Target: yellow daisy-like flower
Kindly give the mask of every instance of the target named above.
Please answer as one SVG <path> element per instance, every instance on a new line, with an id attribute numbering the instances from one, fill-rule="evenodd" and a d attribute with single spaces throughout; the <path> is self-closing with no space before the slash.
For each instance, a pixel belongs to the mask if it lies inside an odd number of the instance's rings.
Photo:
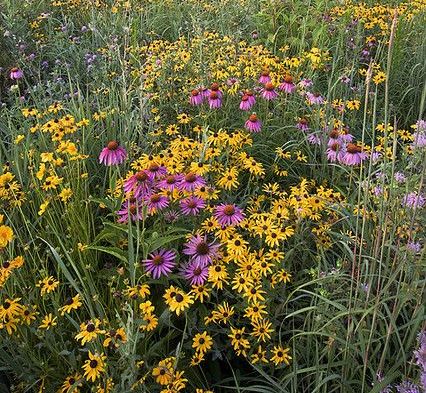
<path id="1" fill-rule="evenodd" d="M 213 343 L 212 337 L 205 332 L 201 333 L 197 333 L 193 339 L 193 343 L 192 346 L 197 352 L 202 353 L 206 353 L 212 347 Z"/>
<path id="2" fill-rule="evenodd" d="M 60 308 L 59 309 L 58 311 L 60 312 L 62 316 L 66 313 L 70 313 L 73 310 L 75 310 L 82 306 L 82 304 L 81 299 L 79 294 L 71 298 L 70 296 L 67 300 L 66 299 L 65 305 Z"/>
<path id="3" fill-rule="evenodd" d="M 6 247 L 9 242 L 13 239 L 13 230 L 9 226 L 3 225 L 1 226 L 0 227 L 0 248 L 2 248 Z"/>
<path id="4" fill-rule="evenodd" d="M 106 367 L 105 362 L 106 357 L 103 353 L 99 354 L 94 354 L 89 350 L 89 359 L 85 361 L 85 363 L 82 368 L 84 369 L 84 375 L 88 381 L 94 382 L 98 377 L 99 379 L 100 374 L 104 372 Z"/>
<path id="5" fill-rule="evenodd" d="M 102 334 L 105 333 L 104 330 L 99 329 L 100 321 L 101 320 L 95 319 L 95 321 L 90 321 L 86 323 L 82 323 L 80 326 L 80 333 L 79 333 L 74 337 L 78 340 L 81 340 L 81 345 L 85 345 L 85 343 L 89 342 L 97 338 L 98 334 Z"/>
<path id="6" fill-rule="evenodd" d="M 290 348 L 285 348 L 281 346 L 274 346 L 273 350 L 272 351 L 273 355 L 270 360 L 277 366 L 278 365 L 284 363 L 287 365 L 289 365 L 292 358 L 289 354 Z"/>
<path id="7" fill-rule="evenodd" d="M 48 293 L 50 293 L 56 290 L 56 289 L 59 285 L 59 281 L 54 278 L 53 276 L 49 276 L 49 277 L 43 279 L 38 282 L 37 287 L 41 287 L 41 296 L 43 296 Z"/>
<path id="8" fill-rule="evenodd" d="M 52 327 L 57 325 L 57 321 L 56 323 L 57 317 L 53 317 L 52 313 L 47 314 L 42 320 L 42 322 L 39 326 L 39 328 L 48 330 Z"/>

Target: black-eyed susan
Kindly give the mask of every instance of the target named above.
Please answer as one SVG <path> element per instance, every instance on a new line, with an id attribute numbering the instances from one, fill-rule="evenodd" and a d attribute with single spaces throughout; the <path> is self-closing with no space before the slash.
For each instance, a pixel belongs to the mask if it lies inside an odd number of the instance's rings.
<path id="1" fill-rule="evenodd" d="M 54 318 L 51 312 L 43 318 L 41 322 L 42 322 L 39 326 L 40 329 L 43 329 L 48 330 L 53 327 L 57 325 L 57 321 L 56 323 L 57 317 L 55 316 Z"/>
<path id="2" fill-rule="evenodd" d="M 292 358 L 289 354 L 290 348 L 284 348 L 284 347 L 280 345 L 278 346 L 274 346 L 272 353 L 273 356 L 269 359 L 277 366 L 283 363 L 287 365 L 289 365 Z"/>
<path id="3" fill-rule="evenodd" d="M 54 278 L 53 276 L 49 276 L 38 282 L 37 286 L 40 287 L 41 295 L 43 296 L 56 290 L 56 289 L 59 285 L 59 281 Z"/>
<path id="4" fill-rule="evenodd" d="M 253 328 L 253 330 L 251 334 L 253 337 L 257 338 L 258 341 L 266 342 L 267 340 L 271 339 L 271 333 L 275 330 L 272 328 L 272 324 L 269 320 L 265 319 L 260 319 L 252 322 Z"/>
<path id="5" fill-rule="evenodd" d="M 61 314 L 62 317 L 65 313 L 69 313 L 73 310 L 76 310 L 82 306 L 82 304 L 80 294 L 78 294 L 73 297 L 69 297 L 65 302 L 64 306 L 63 306 L 58 310 Z"/>
<path id="6" fill-rule="evenodd" d="M 197 352 L 201 353 L 205 353 L 209 350 L 210 350 L 213 344 L 213 339 L 206 331 L 202 333 L 197 333 L 194 337 L 192 346 Z"/>
<path id="7" fill-rule="evenodd" d="M 60 392 L 63 393 L 79 393 L 80 391 L 79 387 L 82 387 L 83 383 L 82 379 L 82 375 L 78 373 L 73 373 L 75 374 L 66 377 L 62 385 L 61 384 Z"/>
<path id="8" fill-rule="evenodd" d="M 93 321 L 91 320 L 87 322 L 80 325 L 80 332 L 75 336 L 76 340 L 81 340 L 81 345 L 85 345 L 85 343 L 92 341 L 97 338 L 98 335 L 101 334 L 105 333 L 105 331 L 100 329 L 99 327 L 101 322 L 97 318 Z"/>
<path id="9" fill-rule="evenodd" d="M 82 367 L 84 371 L 84 377 L 89 381 L 94 382 L 106 369 L 106 363 L 105 365 L 106 356 L 102 353 L 100 354 L 89 351 L 88 355 L 89 359 L 85 361 L 84 365 Z"/>

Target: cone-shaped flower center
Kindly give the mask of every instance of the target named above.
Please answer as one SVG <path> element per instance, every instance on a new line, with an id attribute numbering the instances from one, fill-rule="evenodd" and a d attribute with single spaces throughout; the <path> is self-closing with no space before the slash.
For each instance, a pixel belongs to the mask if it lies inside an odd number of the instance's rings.
<path id="1" fill-rule="evenodd" d="M 137 210 L 137 208 L 135 204 L 131 204 L 129 207 L 129 210 L 131 214 L 136 214 Z"/>
<path id="2" fill-rule="evenodd" d="M 339 133 L 337 129 L 333 129 L 329 134 L 329 137 L 335 139 L 337 139 L 339 135 Z"/>
<path id="3" fill-rule="evenodd" d="M 212 83 L 211 88 L 212 91 L 217 91 L 219 90 L 219 86 L 218 83 L 214 82 L 216 83 Z"/>
<path id="4" fill-rule="evenodd" d="M 167 175 L 166 182 L 168 184 L 172 184 L 176 183 L 176 179 L 175 176 L 171 175 L 169 175 L 168 177 Z"/>
<path id="5" fill-rule="evenodd" d="M 194 96 L 196 96 L 200 94 L 199 90 L 194 89 L 194 90 L 191 91 L 191 95 Z"/>
<path id="6" fill-rule="evenodd" d="M 160 201 L 161 197 L 159 194 L 153 194 L 150 199 L 151 202 L 154 203 L 158 203 Z"/>
<path id="7" fill-rule="evenodd" d="M 352 154 L 361 153 L 362 149 L 362 148 L 352 143 L 348 143 L 346 148 L 347 152 Z"/>
<path id="8" fill-rule="evenodd" d="M 19 70 L 19 68 L 15 67 L 14 66 L 11 70 L 12 73 L 18 72 Z"/>
<path id="9" fill-rule="evenodd" d="M 284 81 L 284 82 L 288 83 L 292 83 L 293 81 L 293 80 L 292 76 L 287 74 L 286 76 L 285 74 Z"/>
<path id="10" fill-rule="evenodd" d="M 196 251 L 198 255 L 207 255 L 209 252 L 209 246 L 206 242 L 202 241 L 196 247 Z"/>
<path id="11" fill-rule="evenodd" d="M 265 84 L 265 90 L 270 91 L 272 91 L 274 89 L 274 85 L 270 82 L 269 82 Z"/>
<path id="12" fill-rule="evenodd" d="M 6 269 L 10 266 L 10 262 L 9 261 L 5 261 L 2 266 L 4 266 L 2 267 Z"/>
<path id="13" fill-rule="evenodd" d="M 192 209 L 197 207 L 197 204 L 195 200 L 190 200 L 187 204 L 188 207 Z"/>
<path id="14" fill-rule="evenodd" d="M 246 95 L 243 95 L 241 100 L 245 102 L 246 101 L 248 101 L 249 97 L 249 96 L 245 94 Z"/>
<path id="15" fill-rule="evenodd" d="M 219 97 L 217 92 L 215 91 L 211 91 L 210 95 L 210 99 L 218 99 L 218 97 Z"/>
<path id="16" fill-rule="evenodd" d="M 183 301 L 184 299 L 182 295 L 178 293 L 175 297 L 175 301 L 179 303 Z"/>
<path id="17" fill-rule="evenodd" d="M 197 179 L 195 174 L 191 172 L 192 173 L 188 173 L 185 177 L 185 181 L 189 183 L 192 183 L 196 181 L 196 179 Z"/>
<path id="18" fill-rule="evenodd" d="M 233 205 L 226 205 L 224 209 L 223 210 L 224 214 L 228 216 L 232 216 L 235 212 L 235 209 Z"/>
<path id="19" fill-rule="evenodd" d="M 193 271 L 193 275 L 198 276 L 202 273 L 202 269 L 199 267 L 198 267 Z"/>
<path id="20" fill-rule="evenodd" d="M 257 116 L 256 114 L 252 114 L 251 116 L 250 114 L 249 120 L 252 122 L 256 122 L 257 120 Z"/>
<path id="21" fill-rule="evenodd" d="M 86 331 L 90 333 L 91 332 L 95 331 L 95 325 L 93 323 L 89 323 L 86 328 Z"/>
<path id="22" fill-rule="evenodd" d="M 153 264 L 157 266 L 161 265 L 164 261 L 164 260 L 163 256 L 159 255 L 156 255 L 153 259 Z"/>
<path id="23" fill-rule="evenodd" d="M 146 172 L 142 171 L 136 173 L 135 177 L 138 182 L 143 182 L 147 180 L 148 178 L 148 176 Z"/>
<path id="24" fill-rule="evenodd" d="M 117 150 L 118 146 L 119 148 L 119 143 L 117 141 L 113 140 L 114 141 L 109 141 L 107 147 L 108 149 L 113 151 Z"/>

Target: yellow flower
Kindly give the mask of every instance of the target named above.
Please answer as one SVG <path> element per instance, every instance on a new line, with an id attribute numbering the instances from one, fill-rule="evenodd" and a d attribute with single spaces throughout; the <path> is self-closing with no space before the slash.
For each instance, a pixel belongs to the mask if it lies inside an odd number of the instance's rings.
<path id="1" fill-rule="evenodd" d="M 212 347 L 213 343 L 212 337 L 205 332 L 201 333 L 197 333 L 193 339 L 193 343 L 192 346 L 197 352 L 201 353 L 205 353 Z"/>
<path id="2" fill-rule="evenodd" d="M 49 204 L 49 201 L 46 201 L 41 204 L 39 209 L 38 214 L 40 216 L 45 213 L 46 209 Z"/>
<path id="3" fill-rule="evenodd" d="M 50 276 L 42 280 L 40 280 L 36 286 L 41 288 L 41 296 L 43 296 L 47 293 L 53 292 L 59 285 L 59 281 L 54 278 L 53 276 Z"/>
<path id="4" fill-rule="evenodd" d="M 2 248 L 6 247 L 9 242 L 13 239 L 13 231 L 9 226 L 3 225 L 1 226 L 0 227 L 0 248 Z"/>
<path id="5" fill-rule="evenodd" d="M 14 141 L 15 144 L 19 144 L 21 141 L 25 139 L 25 136 L 21 134 L 17 135 L 17 136 Z"/>
<path id="6" fill-rule="evenodd" d="M 94 382 L 105 370 L 105 362 L 106 357 L 103 353 L 99 354 L 94 354 L 89 350 L 89 359 L 85 361 L 85 363 L 82 368 L 84 369 L 84 375 L 88 381 Z"/>
<path id="7" fill-rule="evenodd" d="M 183 113 L 179 115 L 178 114 L 177 119 L 178 123 L 183 124 L 187 124 L 191 121 L 191 117 L 185 113 Z"/>
<path id="8" fill-rule="evenodd" d="M 60 192 L 59 197 L 60 197 L 62 202 L 66 203 L 68 200 L 73 194 L 72 190 L 69 188 L 65 188 Z"/>
<path id="9" fill-rule="evenodd" d="M 80 326 L 80 332 L 74 337 L 78 340 L 81 340 L 81 345 L 83 345 L 87 342 L 89 342 L 97 338 L 97 335 L 105 333 L 104 330 L 99 329 L 100 322 L 101 321 L 97 319 L 96 318 L 94 322 L 90 321 L 86 323 L 82 323 Z"/>
<path id="10" fill-rule="evenodd" d="M 273 355 L 271 358 L 271 360 L 276 366 L 282 363 L 284 363 L 287 365 L 289 365 L 292 358 L 288 353 L 290 350 L 290 348 L 285 348 L 281 346 L 274 346 L 274 347 L 272 351 Z"/>
<path id="11" fill-rule="evenodd" d="M 82 306 L 82 303 L 80 299 L 80 295 L 78 294 L 72 298 L 70 297 L 66 300 L 65 305 L 60 308 L 59 309 L 58 311 L 60 312 L 62 316 L 66 313 L 68 313 L 68 314 L 73 310 L 75 310 Z"/>
<path id="12" fill-rule="evenodd" d="M 48 330 L 52 327 L 57 325 L 57 321 L 56 323 L 57 317 L 53 317 L 52 313 L 50 313 L 44 317 L 42 321 L 42 323 L 39 327 L 39 328 Z"/>

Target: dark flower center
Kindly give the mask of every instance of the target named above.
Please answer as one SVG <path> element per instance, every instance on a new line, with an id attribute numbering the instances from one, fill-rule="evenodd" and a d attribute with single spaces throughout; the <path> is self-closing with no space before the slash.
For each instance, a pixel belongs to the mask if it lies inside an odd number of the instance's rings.
<path id="1" fill-rule="evenodd" d="M 241 338 L 241 334 L 237 333 L 235 336 L 235 339 L 240 340 Z"/>
<path id="2" fill-rule="evenodd" d="M 107 148 L 110 150 L 114 151 L 118 149 L 119 145 L 120 144 L 116 141 L 114 140 L 109 142 L 108 143 Z"/>
<path id="3" fill-rule="evenodd" d="M 5 303 L 4 301 L 3 308 L 6 309 L 10 309 L 8 308 L 12 305 L 10 303 L 6 301 Z"/>
<path id="4" fill-rule="evenodd" d="M 161 200 L 161 196 L 159 194 L 155 194 L 151 196 L 150 201 L 153 203 L 157 203 Z"/>
<path id="5" fill-rule="evenodd" d="M 218 97 L 219 97 L 217 92 L 215 91 L 211 91 L 210 95 L 210 99 L 218 99 Z"/>
<path id="6" fill-rule="evenodd" d="M 94 369 L 95 368 L 97 367 L 98 363 L 98 361 L 94 359 L 90 361 L 90 367 Z"/>
<path id="7" fill-rule="evenodd" d="M 162 264 L 163 264 L 164 260 L 163 256 L 159 255 L 155 256 L 152 260 L 153 264 L 157 266 L 158 266 Z"/>
<path id="8" fill-rule="evenodd" d="M 2 266 L 4 266 L 2 267 L 6 269 L 9 268 L 10 264 L 10 262 L 9 261 L 5 261 Z"/>
<path id="9" fill-rule="evenodd" d="M 176 183 L 176 177 L 172 175 L 168 176 L 167 175 L 166 182 L 168 184 L 172 184 Z"/>
<path id="10" fill-rule="evenodd" d="M 197 207 L 197 204 L 195 200 L 190 200 L 187 204 L 188 207 L 192 209 Z"/>
<path id="11" fill-rule="evenodd" d="M 72 385 L 75 383 L 75 379 L 71 377 L 70 379 L 69 377 L 69 384 Z"/>
<path id="12" fill-rule="evenodd" d="M 176 302 L 181 303 L 184 299 L 182 295 L 178 293 L 175 297 Z"/>
<path id="13" fill-rule="evenodd" d="M 129 208 L 130 213 L 132 214 L 136 214 L 137 210 L 137 208 L 135 204 L 131 204 Z"/>
<path id="14" fill-rule="evenodd" d="M 158 164 L 152 163 L 149 167 L 149 171 L 153 172 L 157 172 L 159 169 L 160 168 Z"/>
<path id="15" fill-rule="evenodd" d="M 245 101 L 243 102 L 248 101 L 249 97 L 248 95 L 243 95 L 242 97 L 242 101 Z"/>
<path id="16" fill-rule="evenodd" d="M 73 299 L 70 297 L 68 298 L 67 299 L 65 303 L 65 305 L 71 305 L 73 303 Z"/>
<path id="17" fill-rule="evenodd" d="M 226 205 L 223 210 L 223 213 L 227 216 L 233 216 L 231 215 L 235 214 L 235 207 L 232 205 Z"/>
<path id="18" fill-rule="evenodd" d="M 197 267 L 194 271 L 194 273 L 193 271 L 194 276 L 198 276 L 202 273 L 202 269 L 199 267 Z"/>
<path id="19" fill-rule="evenodd" d="M 199 344 L 201 344 L 201 345 L 205 343 L 205 339 L 204 338 L 200 338 L 199 340 Z"/>
<path id="20" fill-rule="evenodd" d="M 265 84 L 265 90 L 268 91 L 272 91 L 274 89 L 274 85 L 270 82 L 269 82 Z"/>
<path id="21" fill-rule="evenodd" d="M 278 351 L 277 353 L 277 357 L 283 357 L 283 352 L 282 351 Z"/>
<path id="22" fill-rule="evenodd" d="M 200 92 L 199 91 L 194 89 L 194 90 L 191 91 L 191 95 L 194 96 L 200 95 L 199 94 Z"/>
<path id="23" fill-rule="evenodd" d="M 142 171 L 141 171 L 137 173 L 136 173 L 135 177 L 138 182 L 143 182 L 147 180 L 148 178 L 148 176 L 146 172 Z"/>
<path id="24" fill-rule="evenodd" d="M 361 153 L 362 150 L 361 147 L 358 146 L 352 143 L 348 143 L 346 148 L 347 152 L 352 154 Z"/>
<path id="25" fill-rule="evenodd" d="M 203 241 L 204 242 L 200 242 L 196 247 L 196 251 L 198 255 L 206 255 L 208 254 L 210 249 L 208 244 L 207 243 Z"/>
<path id="26" fill-rule="evenodd" d="M 186 182 L 191 183 L 195 182 L 197 178 L 195 174 L 194 173 L 190 173 L 185 176 L 185 180 Z"/>
<path id="27" fill-rule="evenodd" d="M 285 75 L 284 80 L 286 83 L 292 83 L 293 81 L 293 80 L 292 76 L 288 75 Z"/>
<path id="28" fill-rule="evenodd" d="M 91 323 L 89 323 L 86 328 L 86 331 L 90 333 L 91 332 L 95 331 L 95 325 Z"/>

